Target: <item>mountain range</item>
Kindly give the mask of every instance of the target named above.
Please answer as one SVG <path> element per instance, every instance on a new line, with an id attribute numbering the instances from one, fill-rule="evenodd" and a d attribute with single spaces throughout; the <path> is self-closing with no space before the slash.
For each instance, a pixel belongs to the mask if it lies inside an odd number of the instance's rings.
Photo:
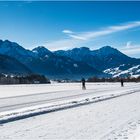
<path id="1" fill-rule="evenodd" d="M 139 64 L 140 66 L 140 59 L 132 58 L 122 53 L 116 49 L 109 46 L 105 46 L 97 50 L 90 50 L 90 49 L 86 47 L 76 48 L 69 50 L 61 50 L 55 51 L 53 52 L 42 46 L 37 47 L 32 50 L 28 50 L 16 43 L 8 40 L 2 41 L 4 40 L 0 40 L 0 72 L 6 74 L 12 74 L 27 75 L 32 73 L 36 73 L 45 75 L 50 78 L 57 79 L 57 78 L 66 79 L 66 78 L 73 79 L 78 79 L 82 77 L 89 77 L 93 76 L 104 77 L 108 77 L 117 75 L 120 76 L 128 76 L 139 75 L 140 73 L 136 73 L 134 69 L 130 74 L 130 70 L 127 74 L 127 70 L 137 66 L 137 72 L 138 71 L 140 67 L 138 67 Z M 121 72 L 121 74 L 115 72 L 116 69 L 117 71 L 120 67 L 122 69 L 121 70 L 117 72 Z M 125 73 L 122 72 L 125 71 Z"/>

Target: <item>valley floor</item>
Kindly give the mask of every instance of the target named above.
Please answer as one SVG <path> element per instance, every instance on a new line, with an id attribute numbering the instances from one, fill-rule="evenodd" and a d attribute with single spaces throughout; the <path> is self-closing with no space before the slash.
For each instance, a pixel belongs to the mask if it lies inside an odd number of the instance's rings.
<path id="1" fill-rule="evenodd" d="M 68 83 L 66 84 L 39 85 L 20 85 L 0 86 L 0 139 L 26 140 L 27 139 L 33 140 L 40 139 L 76 139 L 109 140 L 123 140 L 127 139 L 132 140 L 140 140 L 140 83 L 125 83 L 125 87 L 120 87 L 120 83 L 87 83 L 87 90 L 81 90 L 81 83 Z M 24 119 L 20 119 L 21 115 L 26 117 Z M 36 115 L 36 113 L 42 113 L 42 115 Z"/>

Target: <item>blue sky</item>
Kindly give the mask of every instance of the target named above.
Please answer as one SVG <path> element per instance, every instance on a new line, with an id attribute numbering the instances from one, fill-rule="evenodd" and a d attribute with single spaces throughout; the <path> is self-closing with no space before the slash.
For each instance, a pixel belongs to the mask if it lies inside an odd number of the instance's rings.
<path id="1" fill-rule="evenodd" d="M 120 2 L 122 1 L 114 2 L 97 2 L 90 1 L 86 2 L 82 1 L 76 2 L 68 2 L 64 1 L 58 2 L 38 2 L 24 1 L 22 2 L 0 2 L 0 39 L 7 39 L 18 43 L 27 49 L 31 49 L 39 45 L 43 45 L 51 50 L 66 49 L 70 49 L 75 47 L 79 47 L 86 46 L 92 49 L 96 49 L 101 47 L 107 45 L 117 48 L 128 55 L 134 57 L 140 57 L 140 7 L 140 2 Z"/>

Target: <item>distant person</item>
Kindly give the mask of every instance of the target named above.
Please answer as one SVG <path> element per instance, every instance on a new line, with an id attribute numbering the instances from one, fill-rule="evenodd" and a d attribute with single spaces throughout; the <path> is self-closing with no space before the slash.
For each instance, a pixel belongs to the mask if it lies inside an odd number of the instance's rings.
<path id="1" fill-rule="evenodd" d="M 121 87 L 125 86 L 124 85 L 124 82 L 122 78 L 121 79 Z"/>
<path id="2" fill-rule="evenodd" d="M 81 81 L 82 83 L 82 89 L 85 90 L 86 88 L 85 83 L 85 79 L 83 77 Z"/>

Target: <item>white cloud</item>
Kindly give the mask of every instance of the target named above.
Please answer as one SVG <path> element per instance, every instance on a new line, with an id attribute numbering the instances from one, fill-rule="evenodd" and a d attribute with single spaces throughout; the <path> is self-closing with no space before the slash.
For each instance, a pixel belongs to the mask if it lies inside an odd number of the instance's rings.
<path id="1" fill-rule="evenodd" d="M 71 35 L 70 33 L 69 37 L 71 37 L 75 39 L 84 40 L 88 40 L 98 37 L 110 34 L 121 31 L 127 30 L 132 28 L 139 27 L 140 25 L 140 21 L 135 21 L 137 22 L 131 22 L 123 24 L 122 24 L 115 26 L 110 26 L 101 30 L 97 31 L 84 32 L 79 34 L 74 33 Z"/>
<path id="2" fill-rule="evenodd" d="M 88 40 L 84 37 L 75 35 L 68 35 L 71 37 L 75 39 L 82 40 Z"/>
<path id="3" fill-rule="evenodd" d="M 64 30 L 62 32 L 67 34 L 71 34 L 74 33 L 70 30 Z"/>
<path id="4" fill-rule="evenodd" d="M 129 40 L 126 44 L 126 48 L 131 48 L 131 46 L 132 42 L 130 41 Z"/>
<path id="5" fill-rule="evenodd" d="M 130 29 L 137 27 L 140 27 L 140 21 L 137 21 L 133 22 L 125 23 L 115 26 L 111 26 L 98 30 L 100 31 L 95 31 L 85 32 L 77 33 L 67 29 L 63 30 L 62 32 L 69 36 L 69 38 L 67 39 L 63 39 L 51 41 L 48 41 L 48 43 L 44 44 L 48 49 L 53 50 L 64 49 L 68 49 L 76 47 L 79 47 L 84 45 L 88 43 L 94 39 L 94 40 L 102 36 L 106 36 L 113 33 L 122 31 Z M 125 47 L 130 47 L 131 45 L 131 41 L 129 41 Z M 125 48 L 124 52 L 126 52 L 130 53 L 130 51 L 129 50 Z M 133 49 L 133 54 L 134 52 L 134 47 Z M 136 48 L 137 50 L 139 49 L 137 48 Z M 131 51 L 132 53 L 132 50 Z"/>
<path id="6" fill-rule="evenodd" d="M 130 56 L 135 55 L 137 54 L 138 55 L 139 54 L 140 56 L 140 44 L 132 44 L 131 40 L 130 42 L 129 40 L 126 44 L 126 46 L 122 47 L 121 51 L 126 54 L 128 55 L 132 55 Z"/>
<path id="7" fill-rule="evenodd" d="M 130 49 L 122 49 L 122 52 L 128 55 L 132 55 L 139 54 L 140 55 L 139 51 L 140 53 L 140 44 L 139 47 L 135 47 Z"/>

